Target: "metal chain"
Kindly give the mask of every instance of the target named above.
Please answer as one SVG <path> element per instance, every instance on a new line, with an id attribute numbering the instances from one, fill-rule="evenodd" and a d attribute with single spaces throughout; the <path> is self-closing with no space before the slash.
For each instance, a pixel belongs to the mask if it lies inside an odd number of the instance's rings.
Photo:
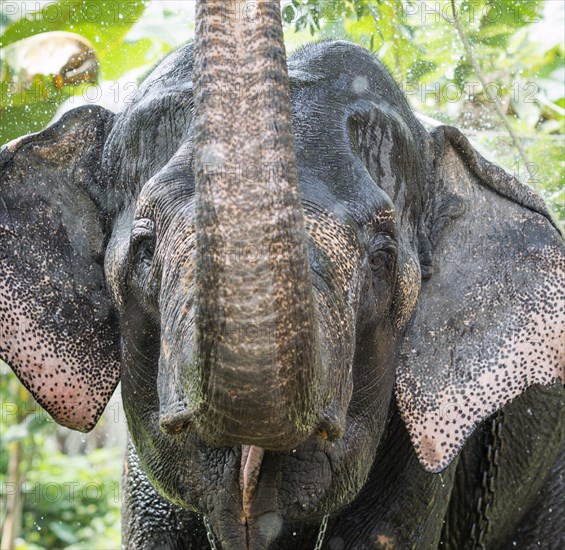
<path id="1" fill-rule="evenodd" d="M 490 512 L 494 504 L 495 490 L 495 483 L 497 478 L 499 465 L 499 455 L 502 444 L 502 431 L 504 420 L 504 414 L 501 409 L 492 417 L 490 431 L 486 439 L 486 457 L 482 473 L 481 482 L 481 493 L 477 500 L 475 508 L 475 520 L 472 526 L 470 536 L 470 550 L 486 550 L 485 539 L 487 533 L 490 526 Z"/>
<path id="2" fill-rule="evenodd" d="M 327 528 L 328 523 L 329 515 L 325 515 L 322 520 L 319 530 L 317 539 L 316 544 L 314 548 L 314 550 L 321 550 L 323 542 Z"/>
<path id="3" fill-rule="evenodd" d="M 318 533 L 316 544 L 313 550 L 321 550 L 328 524 L 329 515 L 325 515 L 321 523 Z M 203 521 L 206 531 L 207 538 L 210 545 L 211 550 L 218 550 L 215 539 L 209 520 L 207 516 L 203 516 Z"/>
<path id="4" fill-rule="evenodd" d="M 211 550 L 218 550 L 215 541 L 215 539 L 208 517 L 204 515 L 203 517 L 203 521 L 206 531 L 208 541 L 210 545 Z"/>

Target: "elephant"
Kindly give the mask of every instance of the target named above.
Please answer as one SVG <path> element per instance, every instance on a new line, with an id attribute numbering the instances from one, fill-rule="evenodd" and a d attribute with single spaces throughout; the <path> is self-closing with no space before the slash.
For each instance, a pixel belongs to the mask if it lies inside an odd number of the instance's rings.
<path id="1" fill-rule="evenodd" d="M 95 105 L 75 108 L 44 130 L 6 144 L 0 151 L 0 355 L 55 421 L 85 432 L 94 426 L 119 381 L 130 435 L 123 476 L 123 547 L 134 549 L 224 549 L 559 548 L 564 540 L 565 398 L 565 243 L 541 197 L 480 155 L 458 129 L 444 125 L 429 131 L 421 125 L 385 66 L 368 50 L 346 41 L 322 41 L 301 48 L 286 61 L 279 2 L 265 2 L 253 18 L 228 19 L 219 2 L 198 2 L 195 40 L 170 54 L 143 80 L 132 103 L 118 115 Z"/>

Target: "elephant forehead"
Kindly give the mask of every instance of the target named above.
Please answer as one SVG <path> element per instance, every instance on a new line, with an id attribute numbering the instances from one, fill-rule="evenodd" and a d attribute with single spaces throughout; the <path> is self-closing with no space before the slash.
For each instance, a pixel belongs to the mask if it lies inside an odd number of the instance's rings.
<path id="1" fill-rule="evenodd" d="M 151 178 L 166 166 L 186 141 L 186 136 L 193 116 L 192 88 L 179 85 L 178 89 L 169 89 L 152 93 L 120 114 L 111 132 L 105 149 L 104 164 L 104 172 L 113 174 L 113 178 L 126 190 L 134 194 Z"/>

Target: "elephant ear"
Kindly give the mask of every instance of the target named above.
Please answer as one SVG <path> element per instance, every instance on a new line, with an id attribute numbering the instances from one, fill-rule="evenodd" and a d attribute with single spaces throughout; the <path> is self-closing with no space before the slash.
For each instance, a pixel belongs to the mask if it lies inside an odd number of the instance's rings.
<path id="1" fill-rule="evenodd" d="M 104 284 L 105 191 L 99 178 L 103 143 L 114 117 L 110 112 L 98 107 L 84 107 L 69 112 L 57 123 L 41 132 L 12 141 L 0 150 L 0 357 L 9 364 L 25 386 L 58 423 L 86 432 L 95 425 L 119 379 L 118 335 L 115 315 Z"/>
<path id="2" fill-rule="evenodd" d="M 551 384 L 565 378 L 565 249 L 563 241 L 540 198 L 497 166 L 483 159 L 456 128 L 440 127 L 432 134 L 435 162 L 425 193 L 421 228 L 424 256 L 430 257 L 429 278 L 423 282 L 419 300 L 407 330 L 401 352 L 396 388 L 397 402 L 420 461 L 426 470 L 437 473 L 449 465 L 477 424 L 534 384 Z"/>

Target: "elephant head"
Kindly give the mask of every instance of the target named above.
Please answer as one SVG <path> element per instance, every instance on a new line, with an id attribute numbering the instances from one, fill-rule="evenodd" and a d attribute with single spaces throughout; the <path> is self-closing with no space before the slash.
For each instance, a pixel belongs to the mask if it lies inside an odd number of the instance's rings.
<path id="1" fill-rule="evenodd" d="M 393 79 L 368 51 L 346 42 L 325 42 L 300 50 L 286 65 L 278 2 L 261 3 L 258 12 L 233 22 L 216 2 L 198 3 L 196 42 L 169 55 L 142 84 L 133 103 L 118 116 L 97 107 L 78 108 L 42 132 L 11 142 L 1 150 L 0 253 L 0 353 L 43 407 L 61 424 L 80 430 L 91 430 L 119 379 L 131 435 L 142 467 L 153 485 L 170 501 L 209 517 L 211 527 L 225 548 L 266 547 L 278 536 L 283 522 L 321 518 L 353 500 L 366 480 L 389 415 L 391 403 L 395 399 L 423 468 L 436 473 L 446 468 L 480 421 L 532 385 L 564 380 L 565 258 L 563 241 L 539 197 L 478 154 L 455 128 L 442 127 L 429 134 L 417 121 Z"/>

